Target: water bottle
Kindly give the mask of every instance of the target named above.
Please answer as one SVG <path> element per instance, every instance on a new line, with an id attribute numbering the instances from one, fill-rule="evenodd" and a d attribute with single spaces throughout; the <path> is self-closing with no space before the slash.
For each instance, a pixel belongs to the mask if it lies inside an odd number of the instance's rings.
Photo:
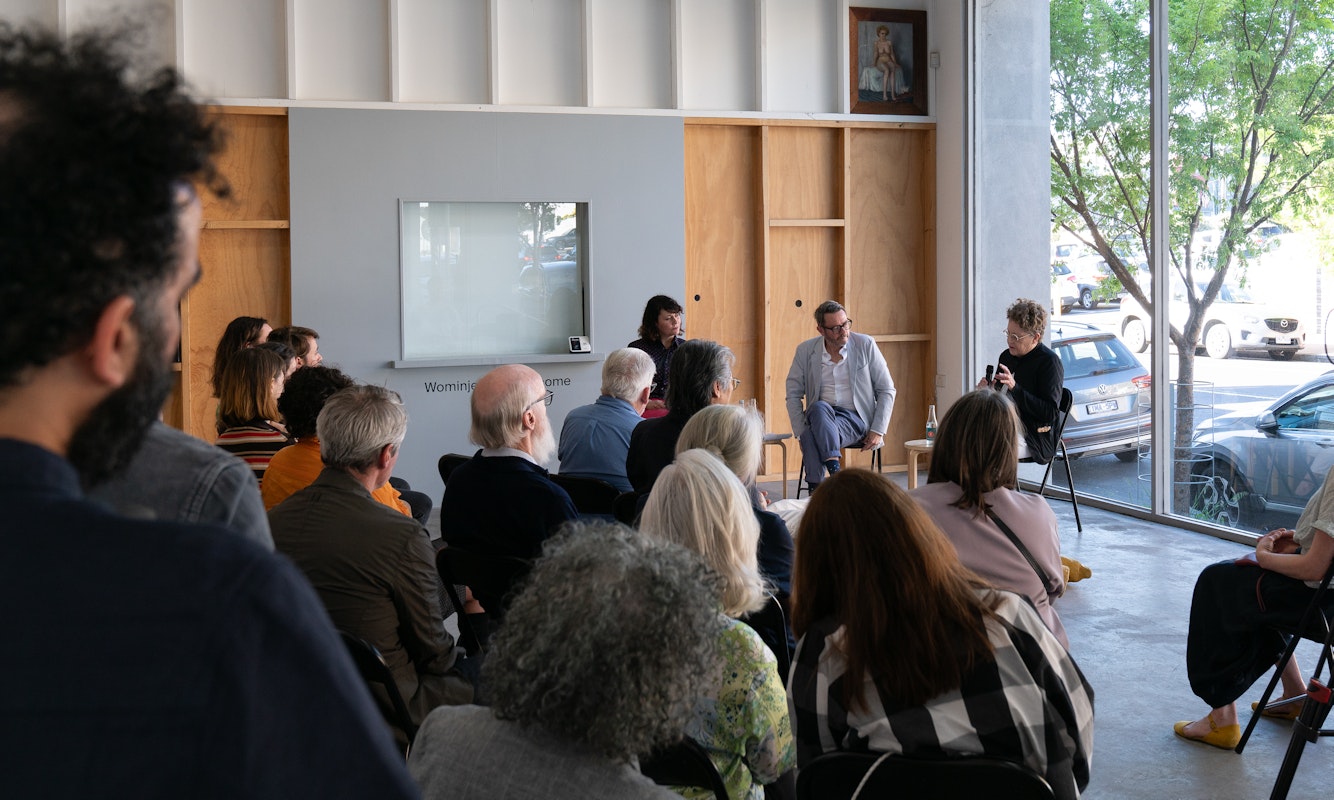
<path id="1" fill-rule="evenodd" d="M 937 425 L 936 408 L 933 403 L 929 408 L 926 424 L 926 439 L 933 443 L 936 433 Z"/>

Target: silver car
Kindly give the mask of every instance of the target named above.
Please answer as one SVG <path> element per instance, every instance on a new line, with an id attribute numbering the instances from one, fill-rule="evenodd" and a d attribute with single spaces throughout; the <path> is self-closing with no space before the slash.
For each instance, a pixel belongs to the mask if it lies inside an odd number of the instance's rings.
<path id="1" fill-rule="evenodd" d="M 1072 392 L 1073 402 L 1063 436 L 1070 456 L 1113 453 L 1122 461 L 1131 462 L 1138 459 L 1140 442 L 1147 444 L 1150 430 L 1149 393 L 1151 377 L 1147 369 L 1115 334 L 1081 323 L 1062 320 L 1053 325 L 1051 346 L 1060 358 L 1064 369 L 1064 386 Z"/>

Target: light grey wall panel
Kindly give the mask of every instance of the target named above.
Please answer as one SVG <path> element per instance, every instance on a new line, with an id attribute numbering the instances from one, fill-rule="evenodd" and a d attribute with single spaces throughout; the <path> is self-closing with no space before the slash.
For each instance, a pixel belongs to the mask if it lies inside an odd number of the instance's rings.
<path id="1" fill-rule="evenodd" d="M 292 296 L 292 321 L 318 329 L 326 359 L 362 381 L 386 385 L 401 393 L 410 413 L 409 433 L 396 472 L 438 500 L 442 489 L 434 465 L 440 453 L 474 451 L 468 441 L 470 385 L 490 368 L 484 366 L 394 369 L 389 364 L 400 357 L 398 206 L 401 199 L 478 201 L 577 200 L 589 202 L 589 302 L 594 350 L 602 355 L 634 339 L 645 300 L 659 291 L 679 297 L 684 293 L 684 161 L 682 120 L 662 117 L 293 108 L 290 112 Z M 557 394 L 549 413 L 556 427 L 571 408 L 592 402 L 600 388 L 600 362 L 533 364 Z"/>

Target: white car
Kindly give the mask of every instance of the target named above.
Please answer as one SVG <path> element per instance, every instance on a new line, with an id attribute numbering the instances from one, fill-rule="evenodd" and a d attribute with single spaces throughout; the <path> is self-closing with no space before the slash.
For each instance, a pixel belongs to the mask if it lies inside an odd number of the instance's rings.
<path id="1" fill-rule="evenodd" d="M 1300 319 L 1254 301 L 1246 291 L 1235 285 L 1224 284 L 1215 300 L 1208 309 L 1202 330 L 1201 344 L 1209 357 L 1218 359 L 1230 357 L 1240 350 L 1265 351 L 1274 360 L 1291 360 L 1305 344 L 1305 331 Z M 1125 343 L 1135 352 L 1144 352 L 1150 342 L 1150 319 L 1138 302 L 1128 296 L 1122 299 L 1118 329 Z M 1174 279 L 1169 313 L 1172 320 L 1183 321 L 1190 315 L 1184 284 Z M 1197 296 L 1203 295 L 1205 286 L 1197 283 Z"/>

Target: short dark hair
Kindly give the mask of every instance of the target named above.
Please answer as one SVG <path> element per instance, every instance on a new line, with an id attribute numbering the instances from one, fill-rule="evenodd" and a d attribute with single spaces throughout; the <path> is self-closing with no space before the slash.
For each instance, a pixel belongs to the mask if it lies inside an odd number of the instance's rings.
<path id="1" fill-rule="evenodd" d="M 660 312 L 665 311 L 672 313 L 680 313 L 684 310 L 677 301 L 669 296 L 663 295 L 654 295 L 647 303 L 642 317 L 639 335 L 641 339 L 649 339 L 660 338 L 657 333 L 657 323 Z"/>
<path id="2" fill-rule="evenodd" d="M 730 349 L 715 342 L 701 339 L 687 340 L 678 347 L 672 359 L 672 370 L 667 392 L 666 401 L 670 414 L 689 416 L 712 403 L 714 383 L 730 380 L 734 357 Z"/>
<path id="3" fill-rule="evenodd" d="M 315 435 L 318 416 L 328 398 L 340 390 L 355 385 L 355 380 L 336 368 L 320 366 L 305 366 L 300 368 L 287 380 L 283 393 L 278 399 L 278 408 L 284 418 L 290 435 L 297 439 L 305 439 Z"/>
<path id="4" fill-rule="evenodd" d="M 814 317 L 818 326 L 823 328 L 825 325 L 824 320 L 826 315 L 842 311 L 846 314 L 846 310 L 838 301 L 828 300 L 821 303 L 814 311 Z"/>
<path id="5" fill-rule="evenodd" d="M 292 348 L 296 355 L 304 360 L 309 355 L 311 340 L 319 340 L 319 334 L 311 328 L 293 325 L 274 329 L 269 333 L 268 342 L 279 341 Z"/>
<path id="6" fill-rule="evenodd" d="M 177 271 L 180 197 L 196 179 L 220 197 L 228 192 L 212 161 L 221 146 L 219 132 L 185 91 L 181 76 L 171 68 L 161 68 L 144 77 L 132 77 L 131 55 L 139 43 L 127 24 L 116 31 L 77 32 L 65 43 L 53 32 L 0 24 L 0 238 L 0 278 L 6 286 L 0 300 L 0 388 L 17 385 L 28 368 L 44 366 L 88 342 L 106 305 L 118 296 L 129 296 L 143 310 Z"/>

